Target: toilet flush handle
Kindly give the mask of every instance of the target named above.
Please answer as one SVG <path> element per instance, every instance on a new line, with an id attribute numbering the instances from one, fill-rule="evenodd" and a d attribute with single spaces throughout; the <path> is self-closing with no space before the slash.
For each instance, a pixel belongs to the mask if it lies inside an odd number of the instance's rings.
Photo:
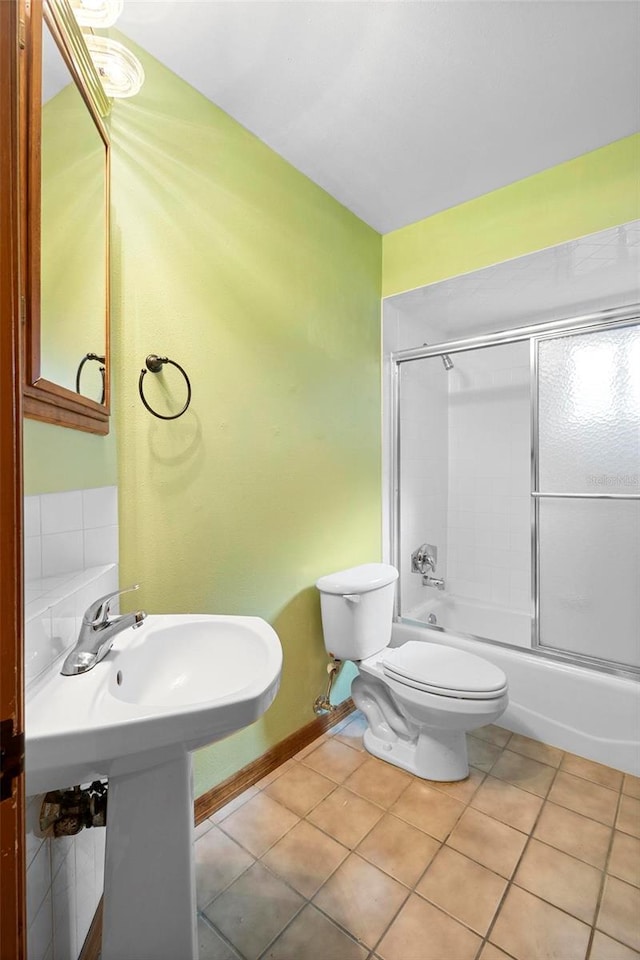
<path id="1" fill-rule="evenodd" d="M 360 595 L 356 594 L 346 594 L 341 597 L 349 602 L 356 604 L 360 602 Z"/>

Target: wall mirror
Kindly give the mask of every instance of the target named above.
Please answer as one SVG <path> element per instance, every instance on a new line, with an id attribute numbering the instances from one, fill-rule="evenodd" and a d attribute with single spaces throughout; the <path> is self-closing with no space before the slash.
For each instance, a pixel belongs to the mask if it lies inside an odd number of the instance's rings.
<path id="1" fill-rule="evenodd" d="M 68 0 L 30 0 L 25 9 L 25 41 L 22 76 L 22 125 L 24 193 L 23 227 L 26 294 L 24 307 L 25 351 L 24 413 L 28 417 L 100 434 L 108 433 L 110 404 L 109 348 L 109 137 L 103 118 L 110 108 Z"/>

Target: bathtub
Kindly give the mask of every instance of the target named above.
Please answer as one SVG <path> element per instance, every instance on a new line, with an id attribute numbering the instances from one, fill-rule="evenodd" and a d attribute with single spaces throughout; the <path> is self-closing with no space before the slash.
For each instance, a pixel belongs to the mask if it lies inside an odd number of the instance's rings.
<path id="1" fill-rule="evenodd" d="M 426 624 L 430 614 L 436 617 L 438 626 L 462 634 L 469 634 L 524 648 L 531 649 L 531 618 L 529 614 L 491 604 L 447 594 L 438 594 L 409 612 L 406 619 L 416 620 Z"/>
<path id="2" fill-rule="evenodd" d="M 636 681 L 544 658 L 529 651 L 509 649 L 423 626 L 393 623 L 391 646 L 398 646 L 410 639 L 452 646 L 483 657 L 503 670 L 509 682 L 509 705 L 499 722 L 500 726 L 629 773 L 640 775 L 640 687 Z"/>

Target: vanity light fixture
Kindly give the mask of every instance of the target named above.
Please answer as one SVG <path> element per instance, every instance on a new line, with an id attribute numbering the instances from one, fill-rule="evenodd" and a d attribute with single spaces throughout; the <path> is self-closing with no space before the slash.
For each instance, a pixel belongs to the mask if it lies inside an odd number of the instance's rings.
<path id="1" fill-rule="evenodd" d="M 96 28 L 107 28 L 114 25 L 123 10 L 124 0 L 70 0 L 70 4 L 73 10 L 76 20 L 81 27 Z"/>
<path id="2" fill-rule="evenodd" d="M 138 93 L 144 81 L 144 71 L 139 61 L 127 48 L 117 41 L 104 37 L 86 33 L 85 38 L 86 44 L 100 78 L 105 93 L 108 97 L 121 98 L 132 97 Z"/>

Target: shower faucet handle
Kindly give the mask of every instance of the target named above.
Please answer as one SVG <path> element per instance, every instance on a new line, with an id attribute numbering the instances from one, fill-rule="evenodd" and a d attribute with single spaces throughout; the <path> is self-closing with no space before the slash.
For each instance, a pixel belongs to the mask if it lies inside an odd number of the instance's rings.
<path id="1" fill-rule="evenodd" d="M 411 570 L 424 576 L 428 573 L 435 571 L 437 564 L 437 557 L 438 553 L 437 546 L 426 543 L 424 543 L 415 550 L 411 556 Z"/>

